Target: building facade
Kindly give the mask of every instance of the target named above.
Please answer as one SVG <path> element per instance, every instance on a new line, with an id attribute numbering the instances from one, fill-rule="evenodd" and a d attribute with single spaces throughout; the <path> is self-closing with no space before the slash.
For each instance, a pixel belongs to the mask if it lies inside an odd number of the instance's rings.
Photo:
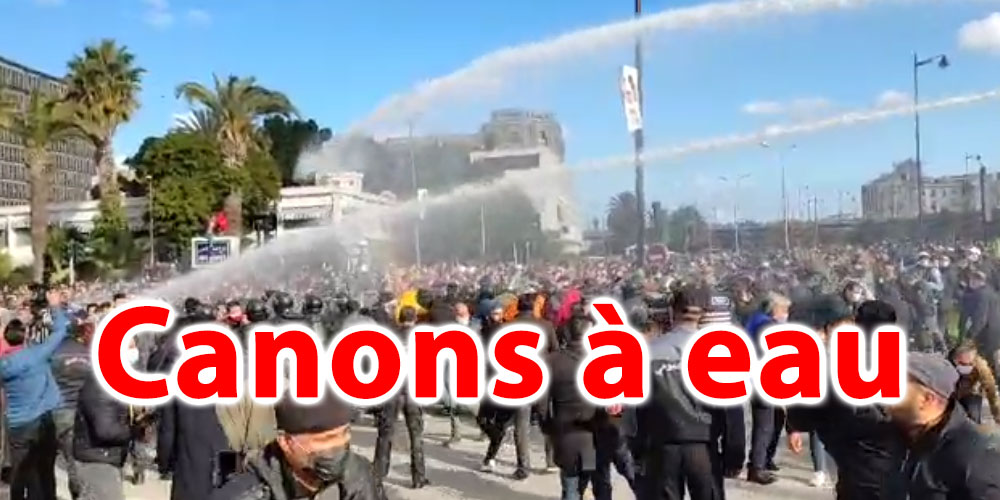
<path id="1" fill-rule="evenodd" d="M 908 219 L 917 218 L 919 213 L 916 163 L 912 160 L 907 160 L 894 165 L 891 172 L 884 174 L 862 186 L 862 209 L 864 218 L 874 220 Z M 923 202 L 925 215 L 945 212 L 960 213 L 981 211 L 981 185 L 979 173 L 970 173 L 963 175 L 955 175 L 923 178 Z M 988 212 L 1000 207 L 1000 175 L 994 173 L 985 175 L 985 187 L 986 203 Z"/>
<path id="2" fill-rule="evenodd" d="M 82 201 L 90 198 L 90 190 L 97 175 L 93 146 L 84 140 L 61 141 L 51 147 L 50 156 L 52 163 L 50 200 L 54 202 Z M 29 198 L 29 177 L 25 161 L 24 149 L 20 139 L 8 130 L 0 129 L 0 206 L 11 206 L 26 203 Z M 21 109 L 25 108 L 32 92 L 36 91 L 52 94 L 62 93 L 66 89 L 61 79 L 27 67 L 13 61 L 0 57 L 0 91 L 7 99 L 13 99 Z"/>
<path id="3" fill-rule="evenodd" d="M 433 179 L 435 185 L 458 186 L 472 181 L 501 176 L 524 176 L 526 171 L 541 169 L 546 171 L 544 182 L 527 176 L 524 182 L 516 182 L 517 186 L 530 198 L 539 217 L 542 230 L 558 239 L 567 253 L 579 253 L 583 246 L 582 232 L 574 209 L 570 171 L 565 165 L 565 145 L 561 126 L 553 114 L 519 109 L 495 110 L 477 133 L 386 138 L 381 144 L 392 158 L 398 170 L 410 171 L 412 161 L 415 167 L 418 187 L 434 170 L 452 172 L 453 179 Z M 436 168 L 423 168 L 431 164 Z M 448 168 L 439 168 L 444 163 Z"/>

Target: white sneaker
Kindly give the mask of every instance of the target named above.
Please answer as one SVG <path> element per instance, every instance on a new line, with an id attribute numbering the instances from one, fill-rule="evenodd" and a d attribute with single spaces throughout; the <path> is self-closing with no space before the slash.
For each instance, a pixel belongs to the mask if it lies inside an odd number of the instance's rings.
<path id="1" fill-rule="evenodd" d="M 822 488 L 827 486 L 828 484 L 827 476 L 825 472 L 819 471 L 821 472 L 815 472 L 810 482 L 810 486 L 817 488 Z"/>
<path id="2" fill-rule="evenodd" d="M 487 460 L 482 463 L 480 467 L 480 471 L 483 472 L 494 472 L 495 462 L 491 459 L 492 460 Z"/>

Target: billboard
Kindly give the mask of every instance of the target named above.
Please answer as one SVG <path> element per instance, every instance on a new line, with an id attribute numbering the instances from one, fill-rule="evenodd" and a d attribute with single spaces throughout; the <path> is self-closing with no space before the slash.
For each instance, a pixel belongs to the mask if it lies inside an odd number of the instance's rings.
<path id="1" fill-rule="evenodd" d="M 234 256 L 239 255 L 239 239 L 235 237 L 215 237 L 211 238 L 201 237 L 197 237 L 191 239 L 191 264 L 192 268 L 196 268 L 209 266 L 223 262 Z"/>

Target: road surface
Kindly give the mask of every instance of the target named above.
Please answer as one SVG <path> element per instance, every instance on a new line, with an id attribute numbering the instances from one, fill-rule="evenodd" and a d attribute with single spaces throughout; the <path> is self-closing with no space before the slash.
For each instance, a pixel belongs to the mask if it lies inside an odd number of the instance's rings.
<path id="1" fill-rule="evenodd" d="M 427 414 L 425 418 L 425 449 L 427 473 L 432 485 L 420 490 L 409 489 L 409 458 L 405 426 L 399 422 L 393 446 L 393 461 L 386 487 L 391 500 L 510 500 L 515 498 L 526 500 L 547 500 L 559 498 L 560 492 L 558 474 L 535 473 L 525 481 L 513 481 L 510 476 L 514 471 L 515 456 L 512 442 L 508 439 L 500 451 L 494 473 L 479 473 L 479 465 L 486 446 L 486 441 L 478 441 L 479 432 L 471 421 L 464 421 L 462 425 L 463 440 L 447 449 L 440 444 L 448 437 L 448 418 Z M 825 500 L 834 498 L 832 488 L 818 489 L 809 486 L 808 481 L 811 476 L 811 464 L 807 452 L 800 456 L 792 455 L 783 449 L 778 461 L 782 469 L 779 473 L 780 481 L 768 486 L 761 486 L 741 480 L 728 480 L 726 487 L 728 500 L 762 500 L 776 498 L 810 500 Z M 142 485 L 136 486 L 126 483 L 125 492 L 126 500 L 169 500 L 169 483 L 155 479 L 155 474 Z M 371 420 L 367 419 L 355 426 L 352 448 L 370 458 L 373 454 L 375 435 Z M 614 500 L 629 500 L 634 498 L 623 479 L 614 473 Z M 535 467 L 544 465 L 544 453 L 540 436 L 533 440 L 532 463 Z M 58 470 L 59 499 L 69 499 L 64 473 Z"/>

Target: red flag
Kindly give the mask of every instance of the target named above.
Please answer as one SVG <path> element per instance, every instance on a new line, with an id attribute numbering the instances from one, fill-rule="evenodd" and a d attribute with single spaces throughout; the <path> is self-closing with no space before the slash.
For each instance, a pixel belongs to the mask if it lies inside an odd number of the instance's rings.
<path id="1" fill-rule="evenodd" d="M 229 224 L 224 212 L 218 212 L 215 216 L 213 225 L 216 233 L 226 233 L 229 228 Z"/>

